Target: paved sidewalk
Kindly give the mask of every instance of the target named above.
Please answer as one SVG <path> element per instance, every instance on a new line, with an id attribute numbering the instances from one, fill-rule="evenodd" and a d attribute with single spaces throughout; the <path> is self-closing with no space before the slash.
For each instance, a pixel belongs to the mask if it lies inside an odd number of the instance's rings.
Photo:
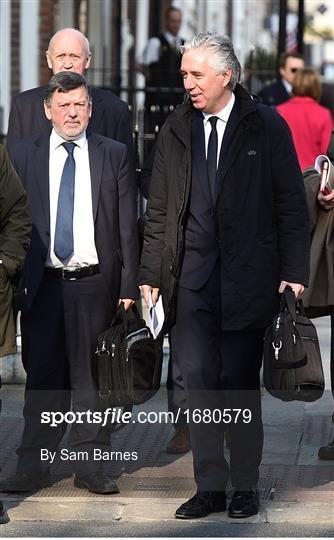
<path id="1" fill-rule="evenodd" d="M 27 496 L 8 494 L 1 495 L 10 521 L 1 527 L 2 536 L 227 536 L 284 536 L 285 532 L 291 536 L 334 536 L 334 462 L 317 460 L 318 448 L 334 437 L 334 427 L 330 420 L 334 402 L 328 386 L 322 399 L 314 403 L 283 403 L 263 392 L 263 411 L 265 431 L 265 441 L 259 488 L 262 501 L 261 514 L 246 520 L 230 520 L 225 513 L 212 514 L 206 518 L 185 523 L 173 518 L 174 510 L 194 493 L 191 452 L 183 456 L 170 456 L 164 450 L 172 431 L 170 424 L 132 424 L 113 436 L 113 450 L 138 450 L 138 461 L 114 462 L 110 470 L 116 477 L 121 491 L 119 495 L 99 496 L 74 488 L 72 477 L 64 478 L 49 488 Z M 15 450 L 19 443 L 22 427 L 23 386 L 6 385 L 1 391 L 3 406 L 0 441 L 1 446 L 0 465 L 2 469 L 0 481 L 14 472 L 16 461 Z M 327 383 L 329 387 L 329 322 L 324 318 L 317 321 Z M 135 410 L 158 411 L 166 410 L 166 390 L 164 386 L 153 399 Z M 53 467 L 54 474 L 66 473 L 64 462 Z"/>

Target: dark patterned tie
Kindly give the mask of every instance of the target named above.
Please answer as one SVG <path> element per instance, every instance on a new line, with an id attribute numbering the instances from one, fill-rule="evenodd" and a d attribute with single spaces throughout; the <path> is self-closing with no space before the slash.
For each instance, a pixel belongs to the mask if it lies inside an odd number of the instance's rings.
<path id="1" fill-rule="evenodd" d="M 64 261 L 70 257 L 74 250 L 73 225 L 74 199 L 75 177 L 75 162 L 73 152 L 76 145 L 72 142 L 66 142 L 62 144 L 68 153 L 63 169 L 59 191 L 54 244 L 54 251 L 57 257 L 62 261 Z"/>
<path id="2" fill-rule="evenodd" d="M 216 126 L 218 119 L 218 117 L 213 116 L 208 119 L 211 124 L 211 132 L 209 138 L 207 154 L 207 168 L 210 188 L 213 202 L 215 199 L 216 182 L 217 166 L 218 137 Z"/>

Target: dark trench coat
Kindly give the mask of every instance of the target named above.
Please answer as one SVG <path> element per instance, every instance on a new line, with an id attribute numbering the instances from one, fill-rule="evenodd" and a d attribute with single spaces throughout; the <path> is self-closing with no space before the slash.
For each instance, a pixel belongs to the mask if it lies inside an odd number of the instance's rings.
<path id="1" fill-rule="evenodd" d="M 222 168 L 218 173 L 220 185 L 215 215 L 220 254 L 221 271 L 222 330 L 236 330 L 265 327 L 270 324 L 279 304 L 278 286 L 281 280 L 307 285 L 309 273 L 309 219 L 304 186 L 289 128 L 281 117 L 267 106 L 256 103 L 242 86 L 237 85 L 235 92 L 235 124 L 227 153 Z M 164 331 L 168 330 L 174 321 L 179 277 L 183 254 L 184 234 L 187 222 L 187 210 L 191 186 L 192 164 L 191 135 L 191 120 L 194 109 L 189 102 L 180 106 L 170 115 L 159 136 L 147 209 L 147 218 L 140 274 L 140 283 L 159 287 L 162 294 L 166 317 Z"/>

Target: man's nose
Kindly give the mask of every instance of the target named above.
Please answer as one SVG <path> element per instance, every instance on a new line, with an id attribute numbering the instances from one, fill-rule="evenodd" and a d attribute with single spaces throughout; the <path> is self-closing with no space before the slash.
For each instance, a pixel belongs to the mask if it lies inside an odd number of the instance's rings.
<path id="1" fill-rule="evenodd" d="M 195 87 L 195 83 L 193 78 L 191 76 L 187 76 L 184 80 L 183 82 L 185 90 L 188 91 Z"/>
<path id="2" fill-rule="evenodd" d="M 76 108 L 74 104 L 70 104 L 69 107 L 68 114 L 72 117 L 73 117 L 77 116 L 77 112 Z"/>
<path id="3" fill-rule="evenodd" d="M 73 65 L 72 61 L 70 57 L 65 57 L 64 61 L 63 62 L 63 68 L 66 69 L 71 69 Z"/>

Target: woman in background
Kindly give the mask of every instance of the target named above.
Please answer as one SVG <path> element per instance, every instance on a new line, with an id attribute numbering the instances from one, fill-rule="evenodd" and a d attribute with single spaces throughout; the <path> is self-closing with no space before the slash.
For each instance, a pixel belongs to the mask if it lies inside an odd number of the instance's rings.
<path id="1" fill-rule="evenodd" d="M 316 157 L 321 154 L 326 154 L 333 126 L 333 122 L 330 111 L 319 104 L 321 92 L 321 87 L 319 78 L 316 72 L 310 68 L 304 68 L 297 71 L 293 81 L 292 92 L 293 96 L 286 102 L 276 107 L 278 111 L 287 122 L 291 130 L 300 166 L 303 171 L 308 167 L 313 167 Z"/>

